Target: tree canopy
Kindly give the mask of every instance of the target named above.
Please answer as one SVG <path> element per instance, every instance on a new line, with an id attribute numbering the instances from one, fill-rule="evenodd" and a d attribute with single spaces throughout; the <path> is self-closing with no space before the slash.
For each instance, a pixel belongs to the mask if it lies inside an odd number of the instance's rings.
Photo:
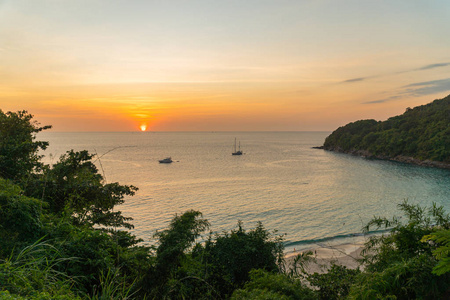
<path id="1" fill-rule="evenodd" d="M 40 162 L 41 156 L 37 155 L 39 150 L 44 150 L 48 147 L 48 142 L 40 141 L 36 141 L 36 133 L 51 128 L 51 126 L 39 126 L 38 122 L 32 120 L 33 116 L 25 111 L 11 112 L 4 112 L 0 109 L 0 176 L 4 178 L 16 181 L 20 180 L 34 170 L 39 169 L 43 164 Z"/>

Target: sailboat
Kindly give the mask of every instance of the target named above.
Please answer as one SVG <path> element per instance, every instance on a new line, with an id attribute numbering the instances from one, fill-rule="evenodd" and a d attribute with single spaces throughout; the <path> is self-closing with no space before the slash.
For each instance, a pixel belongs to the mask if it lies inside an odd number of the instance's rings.
<path id="1" fill-rule="evenodd" d="M 235 139 L 234 148 L 234 152 L 232 152 L 232 155 L 242 155 L 243 153 L 240 149 L 240 140 L 239 143 L 239 150 L 236 149 L 236 137 Z"/>

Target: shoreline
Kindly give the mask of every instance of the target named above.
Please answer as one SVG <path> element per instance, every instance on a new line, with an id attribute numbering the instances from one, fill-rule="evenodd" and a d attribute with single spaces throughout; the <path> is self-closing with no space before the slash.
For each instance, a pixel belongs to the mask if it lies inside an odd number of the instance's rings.
<path id="1" fill-rule="evenodd" d="M 323 242 L 312 243 L 298 249 L 291 247 L 286 248 L 284 254 L 286 270 L 291 270 L 295 259 L 298 255 L 312 251 L 312 255 L 310 257 L 314 259 L 305 264 L 305 270 L 310 274 L 317 273 L 321 274 L 327 272 L 329 268 L 333 263 L 339 265 L 352 269 L 363 269 L 358 260 L 362 258 L 361 252 L 364 248 L 365 244 L 371 236 L 389 234 L 385 231 L 380 232 L 374 232 L 363 235 L 356 235 L 342 240 L 338 240 Z"/>
<path id="2" fill-rule="evenodd" d="M 325 273 L 332 264 L 332 263 L 346 267 L 350 269 L 354 269 L 361 267 L 358 260 L 362 258 L 361 253 L 364 248 L 364 241 L 361 240 L 353 243 L 352 242 L 333 245 L 319 244 L 315 247 L 306 249 L 300 251 L 296 250 L 290 251 L 285 253 L 285 266 L 287 270 L 291 270 L 296 256 L 309 251 L 313 253 L 311 256 L 314 260 L 306 263 L 305 268 L 306 272 L 310 274 L 317 273 Z"/>
<path id="3" fill-rule="evenodd" d="M 339 153 L 349 154 L 355 156 L 361 157 L 369 159 L 373 159 L 403 163 L 413 165 L 443 169 L 450 170 L 450 163 L 440 162 L 442 161 L 422 160 L 407 156 L 400 155 L 393 157 L 377 155 L 374 155 L 369 152 L 365 150 L 351 150 L 345 151 L 339 148 L 326 148 L 323 146 L 316 146 L 312 149 L 319 149 Z"/>

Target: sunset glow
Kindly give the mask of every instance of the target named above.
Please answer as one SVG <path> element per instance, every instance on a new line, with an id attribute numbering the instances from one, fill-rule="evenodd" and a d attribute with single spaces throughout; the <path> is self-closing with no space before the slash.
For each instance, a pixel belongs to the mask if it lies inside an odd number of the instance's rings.
<path id="1" fill-rule="evenodd" d="M 144 132 L 142 122 L 151 122 L 152 131 L 287 131 L 330 130 L 359 119 L 372 118 L 380 120 L 402 113 L 407 108 L 427 103 L 450 93 L 450 39 L 441 38 L 450 35 L 448 23 L 450 5 L 448 1 L 409 2 L 397 0 L 391 1 L 267 1 L 252 0 L 246 1 L 136 1 L 132 4 L 123 0 L 114 1 L 100 0 L 92 2 L 5 0 L 0 5 L 0 65 L 0 108 L 4 111 L 28 110 L 43 124 L 52 124 L 54 131 L 135 131 L 137 126 Z"/>
<path id="2" fill-rule="evenodd" d="M 147 125 L 141 125 L 140 128 L 141 131 L 146 131 L 147 129 Z"/>

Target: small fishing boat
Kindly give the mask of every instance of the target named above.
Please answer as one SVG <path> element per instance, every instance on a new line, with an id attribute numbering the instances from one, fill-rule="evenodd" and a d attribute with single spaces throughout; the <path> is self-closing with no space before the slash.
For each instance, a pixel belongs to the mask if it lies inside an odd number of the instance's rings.
<path id="1" fill-rule="evenodd" d="M 172 163 L 173 162 L 171 158 L 172 157 L 167 157 L 167 158 L 160 160 L 159 159 L 159 163 Z"/>
<path id="2" fill-rule="evenodd" d="M 234 152 L 232 152 L 232 155 L 242 155 L 243 153 L 240 149 L 240 140 L 239 143 L 239 147 L 238 149 L 240 150 L 237 150 L 236 145 L 236 137 L 235 139 L 234 148 Z"/>

